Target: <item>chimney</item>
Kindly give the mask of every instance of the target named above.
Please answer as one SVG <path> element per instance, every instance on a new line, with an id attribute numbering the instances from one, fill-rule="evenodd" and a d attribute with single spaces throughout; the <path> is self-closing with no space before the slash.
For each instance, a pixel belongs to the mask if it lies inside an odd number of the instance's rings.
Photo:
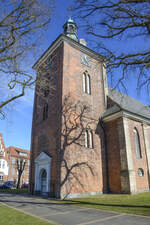
<path id="1" fill-rule="evenodd" d="M 85 39 L 81 39 L 80 38 L 79 43 L 85 46 L 87 45 L 87 41 L 86 43 Z"/>

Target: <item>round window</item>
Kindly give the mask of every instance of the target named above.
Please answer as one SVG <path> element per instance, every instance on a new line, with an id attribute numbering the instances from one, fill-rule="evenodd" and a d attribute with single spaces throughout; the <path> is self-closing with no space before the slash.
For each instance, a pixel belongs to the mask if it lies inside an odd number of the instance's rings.
<path id="1" fill-rule="evenodd" d="M 139 168 L 138 170 L 138 174 L 140 177 L 144 176 L 144 172 L 142 168 Z"/>

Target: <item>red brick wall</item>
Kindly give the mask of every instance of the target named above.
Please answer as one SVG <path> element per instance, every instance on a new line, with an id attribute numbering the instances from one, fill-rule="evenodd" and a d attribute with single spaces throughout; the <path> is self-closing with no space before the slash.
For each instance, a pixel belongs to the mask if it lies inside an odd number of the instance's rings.
<path id="1" fill-rule="evenodd" d="M 116 120 L 105 123 L 105 127 L 107 136 L 107 143 L 108 161 L 109 179 L 109 183 L 110 191 L 115 192 L 122 192 L 121 179 L 121 169 L 120 148 L 125 148 L 129 146 L 125 146 L 125 137 L 123 133 L 119 134 L 118 131 L 119 131 L 118 126 L 119 124 L 123 126 L 123 123 L 121 123 L 122 118 L 119 119 L 116 119 Z M 150 186 L 149 182 L 148 171 L 147 157 L 145 147 L 144 136 L 143 127 L 142 123 L 130 119 L 126 119 L 128 123 L 128 125 L 130 137 L 132 156 L 133 164 L 133 170 L 135 171 L 136 177 L 136 184 L 137 192 L 149 190 Z M 142 156 L 139 160 L 136 156 L 134 141 L 134 137 L 133 130 L 136 128 L 139 134 L 140 144 Z M 138 169 L 141 168 L 144 170 L 144 175 L 145 176 L 141 177 L 138 175 Z M 124 162 L 122 163 L 127 163 L 127 156 L 124 157 Z M 126 176 L 130 176 L 129 175 L 126 170 Z M 127 188 L 130 193 L 130 186 Z M 123 132 L 124 129 L 122 127 L 122 132 Z M 130 181 L 128 185 L 132 185 L 130 183 Z M 120 139 L 120 144 L 119 142 Z"/>
<path id="2" fill-rule="evenodd" d="M 37 156 L 43 151 L 46 152 L 52 156 L 51 175 L 51 184 L 50 188 L 54 195 L 55 192 L 56 194 L 57 178 L 57 157 L 56 150 L 61 147 L 60 146 L 60 136 L 58 131 L 60 130 L 60 111 L 62 99 L 61 97 L 62 87 L 61 83 L 62 77 L 63 50 L 63 44 L 62 44 L 53 52 L 54 60 L 54 68 L 50 67 L 50 71 L 49 72 L 52 78 L 54 86 L 53 86 L 55 89 L 53 93 L 48 99 L 48 118 L 45 120 L 43 120 L 43 108 L 45 101 L 40 98 L 42 97 L 35 95 L 34 109 L 33 116 L 32 130 L 31 149 L 31 155 L 30 184 L 30 188 L 31 192 L 33 192 L 34 186 L 34 178 L 35 174 L 34 161 Z"/>
<path id="3" fill-rule="evenodd" d="M 9 147 L 8 146 L 7 151 L 9 155 L 9 159 L 8 164 L 9 162 L 9 171 L 8 180 L 13 181 L 14 181 L 15 184 L 17 184 L 18 177 L 17 168 L 17 161 L 18 159 L 22 159 L 26 160 L 26 162 L 24 170 L 21 176 L 20 185 L 21 186 L 23 184 L 28 184 L 29 182 L 29 175 L 30 159 L 30 152 L 27 150 L 22 149 L 15 147 Z M 17 151 L 22 152 L 27 154 L 28 155 L 24 156 L 19 155 Z"/>
<path id="4" fill-rule="evenodd" d="M 100 137 L 94 133 L 97 126 L 99 117 L 104 111 L 105 107 L 104 102 L 104 95 L 102 77 L 102 64 L 91 58 L 92 66 L 91 68 L 81 64 L 80 59 L 80 51 L 74 48 L 65 41 L 62 45 L 55 50 L 57 70 L 54 74 L 56 79 L 56 92 L 54 98 L 50 96 L 49 105 L 50 110 L 48 119 L 45 121 L 41 121 L 42 113 L 41 109 L 38 112 L 38 118 L 36 118 L 37 114 L 37 107 L 39 103 L 37 96 L 35 96 L 34 112 L 33 117 L 32 139 L 31 154 L 31 185 L 33 188 L 34 180 L 34 160 L 42 151 L 46 151 L 52 155 L 51 182 L 51 191 L 54 187 L 56 192 L 57 180 L 59 177 L 57 172 L 59 163 L 60 163 L 57 158 L 56 151 L 61 149 L 63 141 L 61 137 L 61 133 L 63 128 L 62 119 L 60 111 L 60 108 L 63 104 L 64 99 L 69 93 L 71 98 L 75 102 L 80 101 L 85 103 L 89 106 L 90 110 L 86 117 L 89 124 L 93 130 L 94 149 L 87 149 L 84 147 L 80 147 L 75 144 L 73 144 L 65 149 L 64 159 L 66 159 L 69 167 L 77 163 L 89 162 L 87 166 L 77 167 L 73 168 L 74 177 L 67 179 L 61 190 L 61 194 L 65 195 L 69 191 L 71 193 L 96 192 L 101 192 L 104 188 L 103 182 L 102 153 L 104 147 L 101 143 Z M 87 70 L 91 77 L 91 96 L 82 92 L 82 74 Z M 39 148 L 39 139 L 41 135 L 45 135 L 49 146 L 45 149 Z M 65 175 L 66 170 L 62 164 L 61 171 L 61 183 Z"/>
<path id="5" fill-rule="evenodd" d="M 120 155 L 119 137 L 118 128 L 118 121 L 120 121 L 116 119 L 116 120 L 105 123 L 105 131 L 107 140 L 106 147 L 107 147 L 108 163 L 109 182 L 109 191 L 111 192 L 120 193 L 121 191 L 121 182 L 120 178 L 121 174 Z"/>
<path id="6" fill-rule="evenodd" d="M 143 127 L 142 123 L 132 120 L 128 120 L 129 127 L 130 131 L 130 135 L 132 150 L 132 155 L 133 159 L 134 169 L 136 173 L 136 179 L 137 187 L 137 191 L 148 190 L 150 187 L 150 185 L 148 181 L 148 171 L 147 160 L 144 138 L 144 134 Z M 143 157 L 139 159 L 135 157 L 137 156 L 136 155 L 134 143 L 134 137 L 133 130 L 135 129 L 135 127 L 138 132 L 140 141 L 140 145 L 142 156 Z M 144 176 L 142 177 L 141 178 L 138 174 L 138 168 L 142 168 L 144 171 Z"/>
<path id="7" fill-rule="evenodd" d="M 9 166 L 8 175 L 6 175 L 4 174 L 3 178 L 4 183 L 6 181 L 14 181 L 15 185 L 18 177 L 17 174 L 16 163 L 16 159 L 18 159 L 18 157 L 16 151 L 16 150 L 20 150 L 16 147 L 11 147 L 5 148 L 4 142 L 2 138 L 2 145 L 4 149 L 4 156 L 0 156 L 0 159 L 4 159 L 7 163 L 7 166 Z M 24 171 L 22 175 L 20 184 L 27 183 L 29 182 L 29 166 L 30 156 L 30 152 L 23 149 L 20 149 L 22 152 L 28 152 L 27 157 L 24 158 L 28 160 Z M 12 163 L 12 158 L 14 162 L 14 164 L 12 164 Z M 2 137 L 2 134 L 0 134 L 0 137 Z M 6 165 L 5 166 L 6 168 Z"/>
<path id="8" fill-rule="evenodd" d="M 63 100 L 69 93 L 74 102 L 80 101 L 81 103 L 85 104 L 89 107 L 89 111 L 86 115 L 86 121 L 93 130 L 93 135 L 94 149 L 88 149 L 83 146 L 79 146 L 74 143 L 65 149 L 65 156 L 64 156 L 68 163 L 69 168 L 77 163 L 81 163 L 86 162 L 87 165 L 75 167 L 72 171 L 74 175 L 68 177 L 67 181 L 62 188 L 61 193 L 62 195 L 69 194 L 83 193 L 90 192 L 102 192 L 104 188 L 103 180 L 103 176 L 102 159 L 103 161 L 102 153 L 104 146 L 101 145 L 101 141 L 98 135 L 94 134 L 98 123 L 99 116 L 103 113 L 105 108 L 104 99 L 103 85 L 102 80 L 102 67 L 101 63 L 98 63 L 95 59 L 91 58 L 91 67 L 88 67 L 80 63 L 80 56 L 81 52 L 65 42 L 64 45 L 64 51 L 63 74 Z M 85 71 L 87 71 L 91 78 L 91 95 L 87 94 L 83 92 L 83 87 L 82 76 Z M 67 169 L 62 166 L 61 172 L 62 180 L 63 180 Z"/>

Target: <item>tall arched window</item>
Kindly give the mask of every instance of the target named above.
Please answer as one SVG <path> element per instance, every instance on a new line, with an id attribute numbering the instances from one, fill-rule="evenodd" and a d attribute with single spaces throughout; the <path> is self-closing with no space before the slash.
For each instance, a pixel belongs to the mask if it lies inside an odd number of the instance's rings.
<path id="1" fill-rule="evenodd" d="M 85 94 L 87 89 L 86 84 L 86 73 L 83 73 L 83 91 Z"/>
<path id="2" fill-rule="evenodd" d="M 140 145 L 140 141 L 138 132 L 135 128 L 133 131 L 134 137 L 134 142 L 136 157 L 138 158 L 142 158 L 141 150 Z"/>
<path id="3" fill-rule="evenodd" d="M 91 94 L 91 80 L 90 76 L 86 70 L 83 74 L 83 78 L 82 76 L 83 82 L 83 92 L 89 94 Z"/>
<path id="4" fill-rule="evenodd" d="M 89 130 L 89 148 L 93 148 L 93 134 L 91 130 Z"/>
<path id="5" fill-rule="evenodd" d="M 89 131 L 85 130 L 85 147 L 88 148 L 89 143 L 88 136 L 88 132 Z"/>
<path id="6" fill-rule="evenodd" d="M 86 81 L 87 79 L 87 93 L 90 94 L 91 94 L 91 82 L 90 75 L 88 73 L 86 79 L 87 77 Z"/>
<path id="7" fill-rule="evenodd" d="M 93 148 L 93 135 L 92 130 L 88 129 L 86 130 L 85 131 L 85 147 L 88 148 Z"/>
<path id="8" fill-rule="evenodd" d="M 48 104 L 46 103 L 43 108 L 43 120 L 46 120 L 48 117 Z"/>

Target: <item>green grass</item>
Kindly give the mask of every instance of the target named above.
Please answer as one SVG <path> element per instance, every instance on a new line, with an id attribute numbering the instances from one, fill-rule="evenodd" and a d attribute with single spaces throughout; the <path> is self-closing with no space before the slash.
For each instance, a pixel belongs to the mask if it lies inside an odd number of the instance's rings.
<path id="1" fill-rule="evenodd" d="M 18 189 L 0 189 L 0 194 L 2 192 L 6 193 L 19 194 L 23 194 L 28 193 L 28 189 L 26 188 L 22 188 Z"/>
<path id="2" fill-rule="evenodd" d="M 63 203 L 69 204 L 67 203 L 69 203 L 74 205 L 87 207 L 105 210 L 113 211 L 123 213 L 137 214 L 138 215 L 150 216 L 150 193 L 142 193 L 140 194 L 133 195 L 109 194 L 105 194 L 88 197 L 72 199 L 68 200 L 60 201 Z"/>
<path id="3" fill-rule="evenodd" d="M 8 207 L 4 206 L 0 206 L 0 225 L 53 225 L 49 223 L 41 220 L 37 218 L 31 216 L 18 211 Z"/>

